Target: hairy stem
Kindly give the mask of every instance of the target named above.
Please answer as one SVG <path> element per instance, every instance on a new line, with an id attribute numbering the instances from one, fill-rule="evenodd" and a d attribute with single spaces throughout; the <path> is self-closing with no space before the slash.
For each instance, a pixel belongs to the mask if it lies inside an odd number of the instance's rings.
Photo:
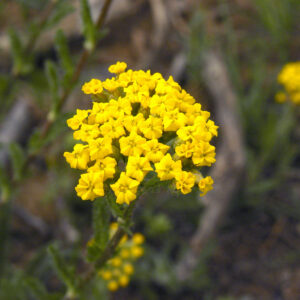
<path id="1" fill-rule="evenodd" d="M 112 257 L 115 251 L 115 250 L 126 233 L 126 232 L 120 225 L 115 233 L 108 242 L 101 256 L 95 263 L 92 269 L 91 269 L 85 274 L 84 274 L 80 283 L 79 288 L 83 287 L 84 286 L 93 278 L 96 273 L 97 270 L 104 266 L 107 261 Z M 130 224 L 133 212 L 137 199 L 129 205 L 124 214 L 124 218 L 125 224 L 126 225 Z"/>

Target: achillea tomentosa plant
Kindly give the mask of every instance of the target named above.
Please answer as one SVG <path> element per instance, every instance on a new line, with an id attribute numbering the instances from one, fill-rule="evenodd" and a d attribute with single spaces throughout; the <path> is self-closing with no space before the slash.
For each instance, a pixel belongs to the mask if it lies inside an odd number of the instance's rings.
<path id="1" fill-rule="evenodd" d="M 93 79 L 83 85 L 82 89 L 85 94 L 91 95 L 93 102 L 92 108 L 87 110 L 79 110 L 67 123 L 70 128 L 74 130 L 74 139 L 84 142 L 75 145 L 73 151 L 63 153 L 71 167 L 87 171 L 80 178 L 76 190 L 78 196 L 85 200 L 93 200 L 99 197 L 104 199 L 114 194 L 113 205 L 123 209 L 129 208 L 137 201 L 137 197 L 149 187 L 153 188 L 162 183 L 185 194 L 190 193 L 196 184 L 203 197 L 213 187 L 213 180 L 210 176 L 204 177 L 201 172 L 201 167 L 210 167 L 215 161 L 215 148 L 211 143 L 212 138 L 217 135 L 217 127 L 210 118 L 210 113 L 202 109 L 200 104 L 177 83 L 170 76 L 168 80 L 164 79 L 160 73 L 151 74 L 150 72 L 126 70 L 127 66 L 125 62 L 118 62 L 108 68 L 110 72 L 117 75 L 104 81 Z M 106 270 L 108 263 L 101 266 L 100 273 L 105 280 L 109 280 L 113 273 Z M 114 281 L 107 286 L 114 291 L 119 285 L 124 286 L 128 283 L 125 279 L 123 283 Z M 119 255 L 115 249 L 110 249 L 115 252 L 109 256 Z"/>
<path id="2" fill-rule="evenodd" d="M 278 82 L 284 87 L 284 91 L 278 92 L 275 97 L 276 101 L 280 103 L 282 103 L 288 101 L 288 100 L 297 105 L 300 105 L 300 62 L 293 62 L 285 65 L 281 71 L 278 76 Z"/>

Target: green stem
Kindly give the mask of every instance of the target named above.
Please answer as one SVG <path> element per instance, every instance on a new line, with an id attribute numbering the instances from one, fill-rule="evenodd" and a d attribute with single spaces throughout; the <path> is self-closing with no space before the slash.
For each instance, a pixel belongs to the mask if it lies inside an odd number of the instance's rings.
<path id="1" fill-rule="evenodd" d="M 92 269 L 89 270 L 83 277 L 79 285 L 79 289 L 85 286 L 95 275 L 98 269 L 99 269 L 105 265 L 105 264 L 113 255 L 122 238 L 125 236 L 126 232 L 123 228 L 119 226 L 117 230 L 110 240 L 108 242 L 101 256 L 95 263 Z M 137 199 L 129 205 L 124 214 L 124 218 L 125 224 L 126 225 L 130 224 L 133 212 Z"/>
<path id="2" fill-rule="evenodd" d="M 9 232 L 10 226 L 12 205 L 11 201 L 8 201 L 0 204 L 0 239 L 1 243 L 0 252 L 0 279 L 5 272 L 5 267 L 7 262 L 8 244 Z"/>

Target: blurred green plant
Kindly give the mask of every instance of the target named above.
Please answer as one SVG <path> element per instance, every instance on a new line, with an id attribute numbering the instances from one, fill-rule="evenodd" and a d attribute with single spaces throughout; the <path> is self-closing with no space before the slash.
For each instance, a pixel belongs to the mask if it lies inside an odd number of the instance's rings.
<path id="1" fill-rule="evenodd" d="M 76 85 L 80 74 L 100 38 L 104 36 L 101 29 L 112 0 L 106 0 L 96 23 L 91 20 L 90 13 L 90 8 L 86 0 L 81 0 L 82 22 L 84 29 L 85 44 L 94 44 L 86 50 L 83 49 L 78 62 L 74 64 L 70 52 L 67 40 L 62 30 L 57 31 L 55 39 L 55 46 L 59 62 L 47 60 L 44 65 L 44 73 L 41 77 L 40 67 L 35 60 L 35 44 L 45 31 L 55 28 L 64 17 L 74 11 L 72 1 L 18 1 L 24 18 L 27 22 L 26 33 L 20 32 L 12 27 L 9 31 L 10 42 L 12 57 L 12 68 L 10 74 L 1 74 L 0 83 L 0 91 L 4 98 L 2 114 L 12 105 L 16 92 L 27 85 L 35 90 L 35 80 L 42 97 L 50 100 L 51 104 L 46 106 L 49 112 L 44 126 L 33 133 L 26 149 L 15 143 L 9 144 L 9 152 L 12 164 L 11 177 L 5 165 L 0 166 L 0 182 L 1 196 L 0 219 L 1 226 L 0 231 L 1 242 L 0 261 L 0 299 L 50 299 L 62 299 L 63 294 L 49 294 L 43 283 L 35 277 L 26 275 L 10 265 L 7 260 L 10 238 L 9 234 L 11 218 L 14 204 L 13 198 L 17 196 L 18 190 L 15 188 L 29 178 L 31 172 L 29 168 L 31 161 L 41 154 L 43 150 L 59 137 L 65 129 L 65 121 L 70 115 L 62 112 L 62 108 L 68 97 Z M 56 246 L 49 246 L 49 253 L 52 258 L 53 266 L 66 286 L 65 299 L 73 299 L 78 296 L 76 270 L 75 265 L 68 265 L 65 261 L 64 255 Z M 99 296 L 105 297 L 106 291 L 100 289 L 94 292 Z M 39 12 L 37 18 L 30 18 L 33 9 Z M 101 235 L 99 227 L 95 226 L 98 230 L 96 235 L 101 241 Z M 5 10 L 7 3 L 0 7 Z M 94 219 L 95 223 L 99 223 L 99 219 Z M 43 259 L 48 256 L 43 252 Z M 5 152 L 5 147 L 0 149 Z M 75 251 L 81 251 L 77 247 Z"/>
<path id="2" fill-rule="evenodd" d="M 235 12 L 231 5 L 224 1 L 216 8 L 222 15 L 224 25 L 222 31 L 218 31 L 212 36 L 208 34 L 209 16 L 203 6 L 196 12 L 191 23 L 189 62 L 191 73 L 196 80 L 201 61 L 201 54 L 212 45 L 223 48 L 234 87 L 240 101 L 240 112 L 246 140 L 248 160 L 247 177 L 244 187 L 243 200 L 246 205 L 259 206 L 272 210 L 272 204 L 265 206 L 264 200 L 269 193 L 275 189 L 279 189 L 287 172 L 296 156 L 299 152 L 292 138 L 293 133 L 296 126 L 296 113 L 294 108 L 288 105 L 279 107 L 274 101 L 274 95 L 278 86 L 276 80 L 278 72 L 289 56 L 289 49 L 293 49 L 293 38 L 295 34 L 295 25 L 297 21 L 297 11 L 299 11 L 299 2 L 293 0 L 275 1 L 254 1 L 253 6 L 261 22 L 256 22 L 257 34 L 253 36 L 244 29 L 246 33 L 238 35 L 233 19 Z M 270 54 L 270 48 L 277 50 Z M 241 56 L 248 57 L 245 61 Z"/>

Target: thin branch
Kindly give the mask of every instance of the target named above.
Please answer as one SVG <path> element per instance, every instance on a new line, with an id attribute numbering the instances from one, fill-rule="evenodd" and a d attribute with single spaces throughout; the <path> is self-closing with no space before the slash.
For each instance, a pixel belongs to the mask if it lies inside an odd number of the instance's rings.
<path id="1" fill-rule="evenodd" d="M 58 104 L 58 110 L 61 110 L 73 89 L 74 83 L 75 85 L 86 63 L 92 52 L 86 49 L 84 49 L 81 54 L 72 77 L 70 83 L 66 89 L 63 92 Z M 99 31 L 103 25 L 104 22 L 112 2 L 112 0 L 106 0 L 98 17 L 96 23 L 96 27 Z M 46 122 L 44 125 L 41 136 L 44 137 L 46 136 L 55 120 L 49 119 L 48 118 Z"/>

